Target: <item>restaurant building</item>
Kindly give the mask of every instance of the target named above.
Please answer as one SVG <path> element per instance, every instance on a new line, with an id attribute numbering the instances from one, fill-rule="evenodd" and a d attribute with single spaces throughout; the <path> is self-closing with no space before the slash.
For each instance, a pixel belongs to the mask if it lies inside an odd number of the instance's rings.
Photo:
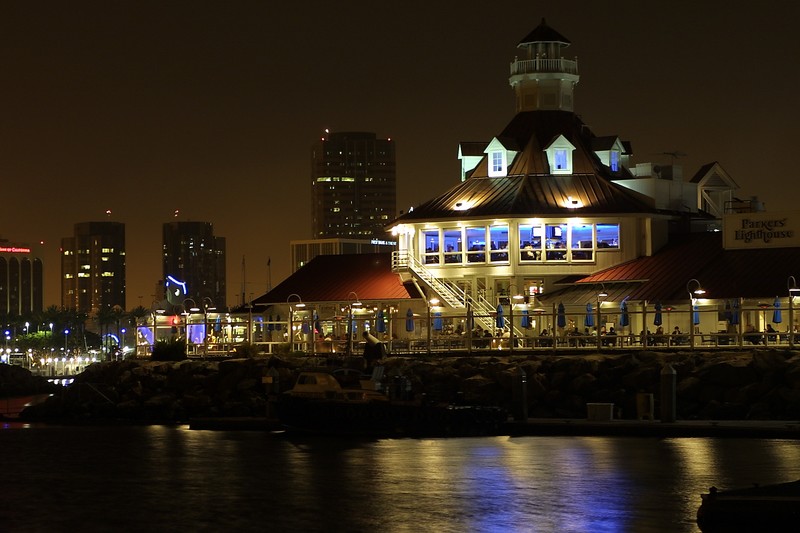
<path id="1" fill-rule="evenodd" d="M 387 255 L 369 254 L 314 259 L 255 302 L 251 311 L 284 333 L 268 342 L 292 342 L 293 348 L 316 349 L 319 339 L 339 340 L 343 330 L 349 343 L 366 330 L 378 332 L 392 343 L 392 351 L 414 351 L 421 340 L 425 346 L 480 348 L 637 347 L 658 345 L 714 347 L 774 342 L 794 345 L 794 297 L 797 287 L 793 270 L 800 265 L 800 213 L 768 213 L 756 199 L 739 200 L 738 186 L 717 161 L 709 163 L 685 180 L 680 166 L 633 162 L 633 143 L 617 135 L 596 135 L 574 111 L 579 62 L 564 55 L 571 42 L 543 22 L 518 44 L 519 53 L 511 63 L 509 81 L 516 99 L 516 114 L 498 135 L 484 142 L 461 143 L 461 178 L 453 187 L 396 218 L 387 227 L 398 246 L 387 266 Z M 374 261 L 376 279 L 393 274 L 395 282 L 380 285 L 353 266 Z M 258 342 L 251 323 L 250 341 Z M 391 286 L 401 293 L 381 293 Z"/>

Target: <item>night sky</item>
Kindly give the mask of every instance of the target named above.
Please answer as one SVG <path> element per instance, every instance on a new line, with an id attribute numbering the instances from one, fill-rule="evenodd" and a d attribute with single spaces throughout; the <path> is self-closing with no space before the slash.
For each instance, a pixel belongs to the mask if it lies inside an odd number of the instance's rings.
<path id="1" fill-rule="evenodd" d="M 289 240 L 310 238 L 310 145 L 325 131 L 370 131 L 397 141 L 398 209 L 404 210 L 448 189 L 459 180 L 458 141 L 489 141 L 514 117 L 514 96 L 507 79 L 517 43 L 544 19 L 573 43 L 565 57 L 578 57 L 581 80 L 575 92 L 575 108 L 596 135 L 617 135 L 633 143 L 634 162 L 671 163 L 669 152 L 681 152 L 685 178 L 693 175 L 702 164 L 718 160 L 741 188 L 739 197 L 758 196 L 770 211 L 794 209 L 797 195 L 790 142 L 800 125 L 796 30 L 800 6 L 789 1 L 764 1 L 737 9 L 728 1 L 603 1 L 579 2 L 497 1 L 307 2 L 160 0 L 40 2 L 20 0 L 0 3 L 0 182 L 3 194 L 0 237 L 38 246 L 45 262 L 45 305 L 60 304 L 59 238 L 71 235 L 74 223 L 108 218 L 127 224 L 127 308 L 151 304 L 155 283 L 161 276 L 161 224 L 172 219 L 210 221 L 228 244 L 228 304 L 241 302 L 244 256 L 246 298 L 264 293 L 270 278 L 274 287 L 289 274 Z"/>

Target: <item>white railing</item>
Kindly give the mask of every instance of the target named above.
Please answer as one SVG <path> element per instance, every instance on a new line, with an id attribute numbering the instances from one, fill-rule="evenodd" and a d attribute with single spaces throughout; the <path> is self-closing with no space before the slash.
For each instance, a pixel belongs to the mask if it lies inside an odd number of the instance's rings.
<path id="1" fill-rule="evenodd" d="M 528 60 L 516 60 L 510 64 L 511 75 L 517 75 L 530 73 L 549 72 L 559 72 L 577 75 L 578 73 L 577 61 L 560 58 L 539 58 Z"/>

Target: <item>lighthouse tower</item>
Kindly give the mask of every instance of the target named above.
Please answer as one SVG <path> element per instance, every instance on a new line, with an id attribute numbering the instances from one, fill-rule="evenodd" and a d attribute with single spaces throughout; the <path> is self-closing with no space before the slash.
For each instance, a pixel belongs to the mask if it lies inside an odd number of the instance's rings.
<path id="1" fill-rule="evenodd" d="M 562 58 L 563 50 L 571 44 L 570 41 L 548 26 L 543 18 L 541 24 L 530 33 L 518 44 L 518 48 L 524 51 L 523 57 L 516 57 L 511 64 L 510 83 L 516 94 L 516 111 L 554 110 L 573 111 L 573 93 L 579 79 L 577 63 L 577 58 L 570 60 Z"/>

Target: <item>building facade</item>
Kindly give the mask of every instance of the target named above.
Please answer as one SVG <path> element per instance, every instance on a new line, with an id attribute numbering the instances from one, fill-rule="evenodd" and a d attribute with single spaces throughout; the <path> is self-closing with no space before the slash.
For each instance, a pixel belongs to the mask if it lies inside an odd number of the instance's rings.
<path id="1" fill-rule="evenodd" d="M 64 308 L 77 310 L 82 313 L 95 314 L 101 309 L 119 306 L 126 310 L 126 272 L 125 227 L 124 223 L 104 221 L 75 223 L 73 236 L 62 238 L 61 251 L 62 294 L 61 303 Z"/>
<path id="2" fill-rule="evenodd" d="M 186 299 L 194 300 L 195 307 L 209 307 L 223 308 L 227 305 L 226 300 L 226 239 L 214 235 L 213 226 L 210 222 L 175 221 L 163 224 L 163 254 L 162 261 L 166 301 L 173 305 L 183 305 Z"/>
<path id="3" fill-rule="evenodd" d="M 356 132 L 325 133 L 327 135 L 315 143 L 312 148 L 311 190 L 312 210 L 312 239 L 338 238 L 355 239 L 386 238 L 385 226 L 396 216 L 395 144 L 391 139 L 378 139 L 374 133 Z"/>
<path id="4" fill-rule="evenodd" d="M 0 239 L 0 315 L 22 315 L 41 312 L 43 308 L 43 262 L 34 252 L 32 248 L 25 244 L 12 243 L 8 240 Z"/>

